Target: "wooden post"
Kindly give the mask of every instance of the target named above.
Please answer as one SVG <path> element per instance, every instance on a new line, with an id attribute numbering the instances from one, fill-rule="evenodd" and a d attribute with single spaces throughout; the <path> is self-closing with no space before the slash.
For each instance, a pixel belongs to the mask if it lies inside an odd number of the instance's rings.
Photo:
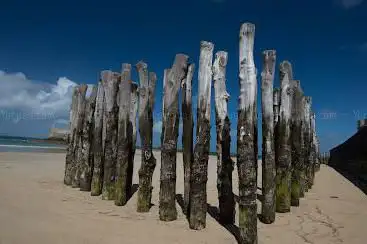
<path id="1" fill-rule="evenodd" d="M 194 124 L 192 110 L 192 81 L 193 75 L 195 68 L 195 64 L 189 64 L 186 78 L 182 88 L 182 105 L 183 127 L 182 137 L 183 153 L 183 157 L 184 179 L 184 213 L 189 217 L 189 206 L 190 184 L 190 177 L 191 167 L 193 160 L 193 128 Z"/>
<path id="2" fill-rule="evenodd" d="M 310 97 L 305 97 L 304 102 L 304 130 L 303 128 L 304 136 L 304 154 L 305 174 L 306 175 L 305 180 L 306 180 L 304 188 L 305 192 L 307 192 L 310 187 L 310 181 L 311 159 L 310 161 L 311 149 L 310 145 L 311 143 L 311 125 L 310 121 L 311 117 L 311 110 L 312 98 Z"/>
<path id="3" fill-rule="evenodd" d="M 75 155 L 74 146 L 76 134 L 76 123 L 77 115 L 76 117 L 77 112 L 78 98 L 78 86 L 75 86 L 73 90 L 72 101 L 70 109 L 70 121 L 69 126 L 68 145 L 66 155 L 65 169 L 64 182 L 65 185 L 71 185 L 72 183 L 72 170 L 73 164 L 75 161 Z"/>
<path id="4" fill-rule="evenodd" d="M 262 208 L 261 221 L 267 224 L 272 224 L 275 220 L 275 186 L 276 168 L 275 163 L 274 140 L 274 111 L 273 102 L 274 96 L 273 87 L 276 58 L 276 50 L 268 50 L 263 52 L 263 60 L 262 83 L 262 138 L 263 136 L 262 145 L 262 192 L 264 199 L 262 203 Z"/>
<path id="5" fill-rule="evenodd" d="M 291 137 L 290 125 L 291 113 L 291 93 L 290 82 L 292 79 L 292 69 L 291 64 L 287 61 L 285 61 L 280 64 L 280 82 L 281 86 L 280 97 L 280 114 L 278 128 L 278 144 L 277 159 L 276 166 L 277 164 L 276 185 L 276 211 L 282 213 L 289 212 L 291 203 L 291 193 L 290 189 L 291 185 L 291 145 L 290 141 Z"/>
<path id="6" fill-rule="evenodd" d="M 306 188 L 307 177 L 306 174 L 306 167 L 307 161 L 305 157 L 306 153 L 305 142 L 305 132 L 304 134 L 305 128 L 304 118 L 305 116 L 305 101 L 306 97 L 302 94 L 300 102 L 300 120 L 301 125 L 300 134 L 300 158 L 301 156 L 300 161 L 302 163 L 300 169 L 300 193 L 299 197 L 302 198 L 305 196 Z"/>
<path id="7" fill-rule="evenodd" d="M 239 79 L 240 89 L 238 113 L 237 138 L 237 163 L 239 182 L 239 224 L 241 243 L 246 244 L 250 244 L 257 243 L 257 206 L 256 202 L 257 180 L 257 149 L 255 148 L 257 144 L 256 131 L 257 127 L 256 123 L 257 119 L 256 102 L 257 87 L 256 72 L 253 55 L 255 32 L 255 25 L 250 23 L 244 23 L 241 27 L 240 33 L 239 74 Z"/>
<path id="8" fill-rule="evenodd" d="M 302 126 L 303 108 L 302 100 L 303 96 L 303 92 L 299 80 L 292 80 L 291 83 L 292 96 L 291 119 L 291 153 L 292 162 L 291 191 L 291 206 L 299 206 L 299 201 L 300 197 L 304 195 L 302 186 L 304 177 L 303 178 L 302 172 L 304 171 L 303 148 L 304 143 L 303 140 Z"/>
<path id="9" fill-rule="evenodd" d="M 91 191 L 91 183 L 93 171 L 94 159 L 93 153 L 94 153 L 93 145 L 94 137 L 94 116 L 96 101 L 97 91 L 97 87 L 93 86 L 91 95 L 87 99 L 86 101 L 85 118 L 83 122 L 82 146 L 82 159 L 81 163 L 80 186 L 80 191 Z"/>
<path id="10" fill-rule="evenodd" d="M 318 172 L 320 169 L 321 162 L 320 147 L 319 140 L 316 132 L 316 128 L 315 130 L 315 152 L 316 156 L 315 167 L 315 172 Z"/>
<path id="11" fill-rule="evenodd" d="M 276 167 L 276 162 L 278 162 L 278 157 L 277 155 L 279 143 L 278 136 L 278 128 L 280 104 L 280 89 L 278 88 L 274 88 L 273 91 L 273 103 L 274 121 L 274 143 L 275 161 L 275 165 Z"/>
<path id="12" fill-rule="evenodd" d="M 278 88 L 274 88 L 273 91 L 273 103 L 274 121 L 274 130 L 275 130 L 278 124 L 279 119 L 280 101 L 280 89 Z"/>
<path id="13" fill-rule="evenodd" d="M 96 104 L 94 116 L 94 141 L 93 145 L 94 155 L 94 163 L 92 180 L 91 187 L 91 196 L 99 196 L 102 192 L 103 180 L 104 160 L 102 142 L 103 119 L 104 109 L 103 111 L 104 105 L 104 89 L 101 80 L 98 84 L 98 87 L 96 99 Z"/>
<path id="14" fill-rule="evenodd" d="M 230 144 L 231 140 L 230 133 L 230 122 L 227 107 L 228 100 L 230 96 L 226 89 L 226 69 L 228 54 L 229 53 L 222 51 L 217 52 L 213 66 L 213 74 L 215 93 L 216 128 L 217 136 L 217 185 L 219 205 L 220 221 L 223 223 L 233 224 L 235 219 L 235 206 L 234 197 L 232 189 L 232 180 L 233 162 L 230 156 Z"/>
<path id="15" fill-rule="evenodd" d="M 161 221 L 172 221 L 177 219 L 177 213 L 175 201 L 176 193 L 176 166 L 177 144 L 179 125 L 179 121 L 178 94 L 182 80 L 186 77 L 188 56 L 181 54 L 177 54 L 173 65 L 168 77 L 166 85 L 165 83 L 164 95 L 164 126 L 161 162 L 160 180 L 159 215 Z"/>
<path id="16" fill-rule="evenodd" d="M 133 174 L 134 166 L 134 162 L 136 147 L 137 133 L 136 122 L 138 107 L 139 100 L 138 85 L 137 83 L 132 82 L 131 87 L 131 97 L 130 114 L 129 118 L 130 122 L 130 127 L 132 132 L 129 150 L 129 163 L 128 167 L 127 184 L 127 193 L 128 197 L 131 197 L 132 191 Z"/>
<path id="17" fill-rule="evenodd" d="M 211 42 L 201 41 L 200 53 L 199 72 L 198 79 L 199 83 L 198 100 L 197 134 L 197 142 L 194 151 L 194 158 L 191 169 L 190 182 L 190 196 L 189 201 L 190 205 L 189 222 L 190 229 L 200 230 L 206 228 L 207 197 L 206 193 L 207 173 L 209 155 L 210 145 L 210 109 L 212 73 L 212 63 L 214 46 Z"/>
<path id="18" fill-rule="evenodd" d="M 311 142 L 310 163 L 311 164 L 310 171 L 310 181 L 309 188 L 311 188 L 312 187 L 314 183 L 314 179 L 315 175 L 317 161 L 316 148 L 316 138 L 315 134 L 316 130 L 315 123 L 315 113 L 313 112 L 311 112 L 310 122 L 311 126 L 311 130 L 310 137 Z"/>
<path id="19" fill-rule="evenodd" d="M 115 194 L 115 205 L 122 206 L 126 204 L 128 198 L 127 189 L 132 187 L 128 185 L 129 152 L 129 146 L 131 139 L 131 132 L 129 114 L 130 116 L 131 98 L 131 64 L 122 64 L 122 70 L 121 79 L 119 87 L 119 109 L 118 120 L 117 153 L 116 177 L 115 186 L 116 190 Z"/>
<path id="20" fill-rule="evenodd" d="M 82 142 L 83 131 L 83 125 L 85 117 L 86 99 L 86 92 L 88 87 L 84 84 L 83 84 L 79 86 L 78 100 L 77 117 L 76 138 L 75 144 L 76 159 L 72 169 L 72 188 L 76 188 L 80 187 L 80 177 L 82 160 L 83 150 L 82 152 L 83 146 L 82 147 L 83 141 Z"/>
<path id="21" fill-rule="evenodd" d="M 115 178 L 116 174 L 117 144 L 117 136 L 118 114 L 117 96 L 118 92 L 119 78 L 120 74 L 108 70 L 106 71 L 102 71 L 102 82 L 104 87 L 105 97 L 105 102 L 104 119 L 106 127 L 105 137 L 104 160 L 104 176 L 102 194 L 102 200 L 115 200 Z"/>
<path id="22" fill-rule="evenodd" d="M 162 125 L 161 140 L 161 148 L 163 145 L 163 138 L 165 129 L 164 128 L 164 124 L 165 114 L 164 116 L 165 106 L 164 102 L 165 96 L 165 84 L 168 83 L 168 77 L 170 70 L 171 69 L 165 69 L 164 72 L 163 82 L 163 86 L 162 103 Z"/>
<path id="23" fill-rule="evenodd" d="M 140 85 L 139 92 L 139 130 L 141 139 L 142 153 L 142 160 L 141 167 L 139 171 L 139 186 L 137 206 L 137 212 L 148 212 L 150 208 L 151 204 L 152 190 L 152 178 L 153 174 L 156 164 L 156 160 L 153 155 L 152 150 L 153 114 L 153 102 L 151 99 L 154 94 L 154 89 L 156 81 L 156 76 L 153 72 L 148 75 L 147 64 L 141 61 L 136 65 L 137 70 L 139 74 Z"/>

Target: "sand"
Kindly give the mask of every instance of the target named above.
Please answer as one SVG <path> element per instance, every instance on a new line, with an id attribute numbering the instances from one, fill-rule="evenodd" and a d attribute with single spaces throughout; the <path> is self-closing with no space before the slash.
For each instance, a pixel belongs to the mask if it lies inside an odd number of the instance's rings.
<path id="1" fill-rule="evenodd" d="M 129 201 L 125 207 L 115 207 L 112 201 L 103 201 L 98 197 L 91 197 L 89 193 L 84 192 L 62 185 L 65 153 L 0 153 L 0 244 L 13 244 L 102 243 L 106 244 L 113 243 L 125 244 L 134 243 L 168 244 L 175 243 L 205 243 L 216 244 L 237 243 L 235 237 L 238 230 L 235 225 L 224 228 L 213 218 L 217 204 L 216 175 L 216 158 L 212 155 L 209 162 L 208 199 L 212 216 L 207 214 L 207 229 L 200 231 L 194 231 L 189 229 L 187 221 L 179 205 L 177 207 L 179 215 L 177 221 L 167 223 L 159 221 L 158 214 L 159 174 L 160 152 L 155 152 L 158 164 L 154 175 L 153 206 L 148 214 L 136 213 L 136 193 Z M 259 243 L 285 244 L 304 243 L 331 244 L 338 243 L 359 244 L 366 243 L 367 235 L 367 199 L 366 195 L 334 170 L 322 164 L 320 172 L 316 176 L 315 185 L 301 202 L 300 207 L 291 209 L 291 213 L 277 215 L 275 224 L 269 225 L 258 223 Z M 183 178 L 182 155 L 178 154 L 178 163 L 177 194 L 183 194 Z M 138 182 L 137 171 L 140 166 L 140 151 L 136 156 L 134 174 L 134 185 Z M 237 195 L 237 173 L 235 168 L 234 177 L 235 192 Z"/>

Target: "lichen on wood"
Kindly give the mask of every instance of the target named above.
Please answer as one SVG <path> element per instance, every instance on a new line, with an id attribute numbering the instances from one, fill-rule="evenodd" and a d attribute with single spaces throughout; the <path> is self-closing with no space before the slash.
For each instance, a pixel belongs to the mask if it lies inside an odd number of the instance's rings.
<path id="1" fill-rule="evenodd" d="M 102 138 L 103 123 L 104 105 L 104 89 L 101 80 L 98 85 L 96 100 L 96 104 L 94 116 L 94 138 L 93 145 L 94 163 L 92 180 L 91 187 L 91 196 L 99 196 L 102 192 L 103 181 L 104 161 Z"/>
<path id="2" fill-rule="evenodd" d="M 276 58 L 276 50 L 268 50 L 263 52 L 263 68 L 261 76 L 262 76 L 262 84 L 261 88 L 262 94 L 262 145 L 262 192 L 263 196 L 261 220 L 263 223 L 270 224 L 275 221 L 275 186 L 276 168 L 275 163 L 274 140 L 274 112 L 273 101 L 274 97 L 273 88 Z"/>
<path id="3" fill-rule="evenodd" d="M 217 137 L 217 143 L 216 147 L 217 153 L 217 185 L 219 205 L 219 215 L 221 223 L 233 224 L 235 219 L 235 204 L 233 192 L 232 181 L 233 162 L 230 156 L 230 146 L 231 142 L 230 129 L 230 122 L 227 105 L 230 96 L 226 89 L 226 68 L 228 56 L 228 52 L 220 51 L 215 54 L 215 60 L 213 66 L 213 75 L 215 94 L 216 127 Z"/>
<path id="4" fill-rule="evenodd" d="M 159 216 L 161 221 L 172 221 L 177 219 L 177 213 L 175 201 L 176 193 L 176 166 L 177 144 L 179 125 L 179 118 L 178 95 L 181 84 L 186 75 L 188 56 L 181 54 L 177 54 L 173 65 L 169 73 L 167 81 L 165 85 L 164 108 L 164 124 L 163 140 L 161 156 L 160 186 L 159 203 Z"/>
<path id="5" fill-rule="evenodd" d="M 190 200 L 189 225 L 191 229 L 200 230 L 206 228 L 207 198 L 206 188 L 207 180 L 207 174 L 209 154 L 210 144 L 210 113 L 212 70 L 212 64 L 214 44 L 206 41 L 201 41 L 200 52 L 198 82 L 199 90 L 198 89 L 197 134 L 196 144 L 194 150 L 194 158 L 191 169 L 190 182 Z"/>
<path id="6" fill-rule="evenodd" d="M 293 80 L 292 73 L 292 68 L 290 62 L 284 60 L 280 65 L 280 83 L 281 87 L 280 94 L 280 110 L 278 126 L 277 130 L 278 144 L 277 152 L 276 173 L 276 211 L 282 213 L 290 211 L 291 201 L 291 133 L 290 129 L 291 109 L 291 92 L 290 81 Z"/>
<path id="7" fill-rule="evenodd" d="M 131 142 L 131 138 L 132 130 L 130 122 L 131 92 L 131 64 L 122 64 L 122 72 L 119 87 L 118 95 L 119 111 L 118 115 L 117 144 L 117 159 L 116 168 L 115 191 L 115 205 L 122 206 L 126 204 L 128 197 L 128 188 L 131 189 L 130 183 L 128 181 L 129 159 L 129 146 Z"/>
<path id="8" fill-rule="evenodd" d="M 183 156 L 184 180 L 184 205 L 183 209 L 184 213 L 188 216 L 189 212 L 189 206 L 190 184 L 190 177 L 191 167 L 193 160 L 193 127 L 194 125 L 192 107 L 192 83 L 193 75 L 195 68 L 195 64 L 189 64 L 186 77 L 182 85 L 182 113 L 183 129 L 182 134 Z"/>
<path id="9" fill-rule="evenodd" d="M 255 31 L 255 25 L 250 23 L 243 23 L 240 30 L 239 51 L 239 81 L 240 89 L 238 115 L 237 136 L 237 164 L 239 183 L 239 197 L 238 201 L 239 207 L 239 221 L 240 243 L 249 244 L 257 243 L 257 206 L 256 202 L 257 180 L 257 129 L 256 125 L 257 119 L 256 100 L 257 88 L 256 71 L 253 54 Z"/>
<path id="10" fill-rule="evenodd" d="M 82 158 L 80 170 L 81 170 L 80 177 L 80 191 L 91 191 L 91 183 L 93 171 L 94 159 L 94 154 L 93 156 L 94 151 L 93 147 L 94 135 L 94 116 L 96 101 L 97 91 L 97 87 L 93 86 L 91 94 L 86 101 L 85 118 L 83 122 L 82 146 Z"/>
<path id="11" fill-rule="evenodd" d="M 105 102 L 104 119 L 106 128 L 105 130 L 104 165 L 104 176 L 102 192 L 102 199 L 107 200 L 115 200 L 115 182 L 116 170 L 117 148 L 117 138 L 118 116 L 118 108 L 117 101 L 118 87 L 120 78 L 120 74 L 108 70 L 106 71 L 102 71 L 102 83 L 104 87 L 105 97 Z"/>
<path id="12" fill-rule="evenodd" d="M 156 78 L 155 72 L 148 73 L 147 64 L 141 61 L 136 66 L 139 76 L 140 83 L 139 94 L 139 132 L 141 138 L 142 158 L 141 168 L 139 170 L 139 185 L 137 205 L 137 212 L 148 212 L 151 206 L 152 188 L 152 177 L 156 164 L 156 160 L 152 153 L 153 119 L 153 104 L 152 97 L 154 97 Z"/>

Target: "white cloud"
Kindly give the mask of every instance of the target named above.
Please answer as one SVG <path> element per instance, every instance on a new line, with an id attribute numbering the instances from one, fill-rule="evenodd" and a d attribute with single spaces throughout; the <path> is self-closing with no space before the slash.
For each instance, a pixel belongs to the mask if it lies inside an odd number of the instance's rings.
<path id="1" fill-rule="evenodd" d="M 44 114 L 52 115 L 59 118 L 67 118 L 69 114 L 68 112 L 70 107 L 73 87 L 78 84 L 65 77 L 60 77 L 55 84 L 40 82 L 28 79 L 23 73 L 7 73 L 3 71 L 0 71 L 0 109 L 10 111 L 19 111 L 29 116 L 33 114 Z M 87 89 L 89 94 L 91 89 Z"/>
<path id="2" fill-rule="evenodd" d="M 357 6 L 361 4 L 364 0 L 338 0 L 338 2 L 342 7 L 346 9 L 350 9 Z"/>
<path id="3" fill-rule="evenodd" d="M 155 122 L 154 121 L 153 130 L 153 131 L 157 133 L 161 133 L 162 131 L 162 121 L 160 120 Z"/>
<path id="4" fill-rule="evenodd" d="M 162 124 L 163 126 L 162 120 L 157 120 L 159 121 L 154 122 L 153 128 L 153 132 L 160 133 L 162 132 Z M 179 132 L 181 132 L 183 128 L 182 120 L 180 117 L 179 128 Z"/>

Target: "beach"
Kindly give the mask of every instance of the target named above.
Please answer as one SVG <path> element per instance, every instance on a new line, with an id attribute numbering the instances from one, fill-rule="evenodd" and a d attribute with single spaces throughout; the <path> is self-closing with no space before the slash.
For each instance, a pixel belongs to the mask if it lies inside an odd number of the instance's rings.
<path id="1" fill-rule="evenodd" d="M 159 244 L 184 243 L 191 244 L 198 243 L 223 244 L 237 243 L 236 238 L 238 231 L 238 218 L 234 226 L 221 226 L 216 220 L 218 202 L 216 184 L 216 157 L 210 155 L 207 186 L 208 202 L 207 227 L 201 231 L 191 230 L 179 204 L 177 202 L 178 220 L 171 222 L 163 222 L 158 219 L 160 156 L 160 151 L 153 151 L 158 163 L 153 178 L 153 205 L 149 213 L 136 213 L 136 192 L 124 207 L 116 207 L 113 201 L 104 201 L 99 197 L 91 197 L 89 192 L 81 192 L 63 184 L 65 153 L 23 152 L 0 152 L 0 244 L 98 243 L 115 244 L 144 243 Z M 300 207 L 292 207 L 291 213 L 277 214 L 275 224 L 267 225 L 258 222 L 258 233 L 259 243 L 286 244 L 304 243 L 333 244 L 337 243 L 360 244 L 366 243 L 367 235 L 367 196 L 360 190 L 333 169 L 322 164 L 320 171 L 316 174 L 315 185 L 300 202 Z M 177 194 L 183 194 L 183 177 L 182 154 L 177 154 Z M 136 151 L 133 182 L 135 190 L 138 182 L 138 170 L 140 166 L 141 152 Z M 233 172 L 234 193 L 238 194 L 238 186 L 237 167 Z M 261 196 L 261 162 L 259 162 L 258 192 Z M 262 206 L 258 201 L 258 214 Z"/>

